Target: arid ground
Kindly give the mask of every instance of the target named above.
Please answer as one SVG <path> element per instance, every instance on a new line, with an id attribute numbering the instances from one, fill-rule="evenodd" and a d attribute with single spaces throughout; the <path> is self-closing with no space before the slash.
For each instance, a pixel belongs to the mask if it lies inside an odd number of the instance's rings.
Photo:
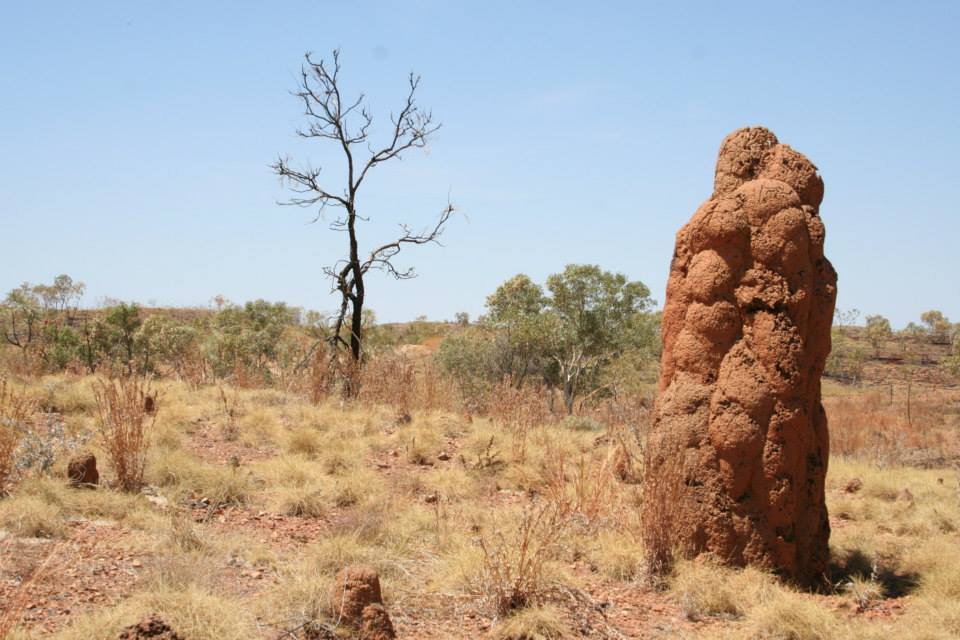
<path id="1" fill-rule="evenodd" d="M 480 415 L 450 408 L 450 383 L 431 369 L 430 355 L 439 340 L 430 338 L 373 367 L 366 397 L 348 403 L 335 396 L 311 399 L 302 389 L 248 388 L 163 379 L 151 383 L 159 395 L 141 492 L 121 492 L 98 431 L 97 377 L 73 375 L 10 378 L 9 387 L 38 401 L 32 424 L 59 435 L 63 451 L 35 453 L 49 460 L 49 469 L 17 475 L 9 496 L 0 500 L 0 634 L 15 640 L 116 638 L 121 629 L 155 612 L 187 639 L 320 638 L 350 635 L 330 614 L 329 591 L 334 574 L 346 565 L 367 564 L 380 574 L 386 606 L 399 638 L 951 638 L 960 636 L 960 470 L 960 388 L 937 364 L 936 347 L 923 364 L 907 364 L 892 341 L 868 361 L 858 384 L 824 381 L 832 448 L 827 485 L 832 565 L 820 591 L 801 593 L 759 569 L 729 570 L 706 558 L 678 562 L 663 576 L 647 567 L 638 521 L 644 489 L 641 479 L 649 400 L 561 419 L 543 409 L 540 398 L 504 387 L 497 410 Z M 94 451 L 102 480 L 96 489 L 69 487 L 65 479 L 68 448 Z"/>

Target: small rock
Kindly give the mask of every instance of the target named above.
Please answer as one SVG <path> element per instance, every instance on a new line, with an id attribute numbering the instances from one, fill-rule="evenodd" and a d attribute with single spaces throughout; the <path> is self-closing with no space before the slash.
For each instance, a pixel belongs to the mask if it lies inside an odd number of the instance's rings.
<path id="1" fill-rule="evenodd" d="M 76 456 L 68 462 L 67 477 L 72 486 L 95 487 L 99 482 L 99 474 L 97 468 L 95 455 L 88 453 Z"/>
<path id="2" fill-rule="evenodd" d="M 863 483 L 859 478 L 854 478 L 848 482 L 844 488 L 845 493 L 855 493 L 859 491 L 862 487 Z"/>
<path id="3" fill-rule="evenodd" d="M 432 504 L 438 502 L 439 498 L 438 494 L 434 493 L 430 494 L 429 494 L 424 497 L 424 501 L 429 504 Z"/>
<path id="4" fill-rule="evenodd" d="M 437 459 L 441 461 L 446 461 L 450 460 L 450 454 L 444 451 L 442 452 L 441 452 L 437 455 Z"/>

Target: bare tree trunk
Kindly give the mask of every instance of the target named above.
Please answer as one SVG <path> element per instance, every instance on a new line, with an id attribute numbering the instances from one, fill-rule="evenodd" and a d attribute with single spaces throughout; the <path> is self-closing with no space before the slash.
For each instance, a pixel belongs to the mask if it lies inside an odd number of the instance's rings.
<path id="1" fill-rule="evenodd" d="M 286 158 L 279 158 L 273 165 L 274 172 L 286 180 L 295 195 L 286 204 L 317 209 L 319 220 L 326 207 L 341 209 L 344 213 L 330 224 L 332 230 L 348 232 L 349 248 L 348 255 L 323 271 L 333 281 L 333 290 L 339 292 L 341 304 L 328 340 L 333 348 L 331 358 L 336 359 L 339 348 L 349 348 L 351 378 L 363 362 L 363 310 L 365 301 L 364 278 L 370 269 L 378 269 L 399 280 L 413 278 L 414 269 L 398 269 L 393 262 L 403 246 L 437 243 L 448 220 L 454 211 L 449 202 L 436 223 L 420 232 L 414 232 L 406 225 L 401 225 L 402 233 L 398 238 L 375 248 L 361 258 L 356 228 L 357 220 L 367 220 L 357 211 L 357 194 L 368 173 L 379 164 L 400 158 L 406 151 L 425 148 L 428 139 L 441 126 L 433 122 L 432 114 L 416 105 L 414 97 L 421 78 L 411 73 L 408 79 L 409 89 L 402 107 L 390 120 L 392 134 L 383 146 L 376 148 L 367 139 L 373 119 L 362 94 L 354 100 L 345 101 L 341 95 L 339 80 L 340 65 L 339 51 L 335 49 L 331 61 L 314 61 L 308 53 L 301 71 L 298 90 L 294 94 L 302 101 L 308 126 L 297 131 L 299 137 L 330 140 L 341 148 L 346 166 L 346 188 L 328 190 L 319 181 L 320 169 L 309 166 L 295 169 Z M 354 380 L 345 380 L 345 394 L 354 395 L 356 391 Z M 349 342 L 342 334 L 349 313 Z M 367 156 L 365 160 L 354 154 L 359 150 Z"/>

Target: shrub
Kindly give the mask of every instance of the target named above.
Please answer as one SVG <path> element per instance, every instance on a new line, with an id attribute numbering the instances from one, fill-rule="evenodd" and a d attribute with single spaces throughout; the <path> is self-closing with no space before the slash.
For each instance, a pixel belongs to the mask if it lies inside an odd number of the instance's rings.
<path id="1" fill-rule="evenodd" d="M 98 428 L 102 443 L 121 488 L 126 491 L 138 491 L 142 485 L 146 458 L 150 443 L 149 434 L 155 422 L 157 410 L 157 397 L 150 391 L 149 383 L 138 377 L 131 376 L 114 380 L 99 381 L 94 388 L 98 417 Z M 148 414 L 146 406 L 148 396 L 154 398 L 153 411 Z"/>
<path id="2" fill-rule="evenodd" d="M 860 381 L 868 355 L 867 350 L 861 345 L 847 337 L 838 330 L 834 330 L 833 335 L 832 350 L 826 361 L 824 375 L 835 378 L 845 382 L 856 383 Z"/>
<path id="3" fill-rule="evenodd" d="M 513 535 L 505 535 L 501 530 L 495 530 L 488 535 L 481 535 L 477 541 L 482 553 L 482 562 L 477 586 L 497 616 L 504 616 L 513 611 L 541 603 L 548 589 L 547 563 L 557 557 L 568 520 L 569 510 L 565 504 L 553 502 L 544 502 L 524 509 L 518 526 Z"/>
<path id="4" fill-rule="evenodd" d="M 65 423 L 58 416 L 51 414 L 46 414 L 43 418 L 26 427 L 22 430 L 19 444 L 15 452 L 16 468 L 22 473 L 31 470 L 42 474 L 48 472 L 58 458 L 69 454 L 82 446 L 88 440 L 88 436 L 85 432 L 75 436 L 67 432 Z"/>

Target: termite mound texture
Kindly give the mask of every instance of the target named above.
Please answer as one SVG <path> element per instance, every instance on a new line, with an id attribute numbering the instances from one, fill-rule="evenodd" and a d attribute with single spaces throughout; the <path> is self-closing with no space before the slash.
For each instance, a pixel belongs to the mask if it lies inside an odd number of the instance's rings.
<path id="1" fill-rule="evenodd" d="M 717 162 L 713 194 L 677 234 L 662 321 L 663 348 L 658 399 L 648 447 L 646 521 L 647 537 L 694 554 L 707 552 L 733 565 L 762 564 L 799 583 L 811 584 L 819 580 L 827 565 L 829 529 L 824 491 L 829 449 L 826 417 L 821 402 L 821 375 L 831 347 L 830 330 L 836 298 L 836 274 L 824 254 L 824 226 L 819 214 L 824 185 L 814 164 L 761 127 L 738 129 L 723 141 Z"/>

